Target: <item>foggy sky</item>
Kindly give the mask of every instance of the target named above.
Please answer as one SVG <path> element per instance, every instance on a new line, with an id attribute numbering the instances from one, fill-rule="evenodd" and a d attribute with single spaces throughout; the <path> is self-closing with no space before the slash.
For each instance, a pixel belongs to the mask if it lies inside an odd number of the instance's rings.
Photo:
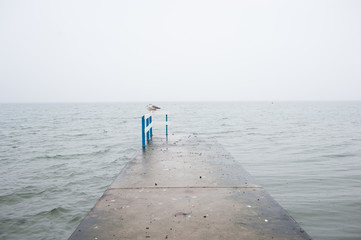
<path id="1" fill-rule="evenodd" d="M 361 100 L 361 1 L 338 0 L 280 1 L 209 1 L 189 0 L 176 1 L 108 0 L 102 1 L 0 0 L 0 102 L 84 102 L 123 101 L 207 101 L 262 100 L 271 101 L 294 100 Z"/>

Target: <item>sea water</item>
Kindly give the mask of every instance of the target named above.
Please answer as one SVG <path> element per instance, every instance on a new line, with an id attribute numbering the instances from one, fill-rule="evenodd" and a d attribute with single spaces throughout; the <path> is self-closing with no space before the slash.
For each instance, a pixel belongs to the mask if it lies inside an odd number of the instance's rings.
<path id="1" fill-rule="evenodd" d="M 205 137 L 215 139 L 224 146 L 291 215 L 314 239 L 361 239 L 361 102 L 205 102 L 203 103 L 159 103 L 160 107 L 168 111 L 170 124 L 169 129 L 170 134 L 184 134 L 195 133 Z M 0 239 L 67 239 L 90 210 L 126 164 L 141 148 L 141 123 L 140 116 L 146 112 L 145 103 L 68 103 L 52 104 L 0 104 Z M 153 128 L 153 135 L 165 136 L 165 127 L 160 125 Z M 163 115 L 155 115 L 155 120 L 164 121 Z"/>

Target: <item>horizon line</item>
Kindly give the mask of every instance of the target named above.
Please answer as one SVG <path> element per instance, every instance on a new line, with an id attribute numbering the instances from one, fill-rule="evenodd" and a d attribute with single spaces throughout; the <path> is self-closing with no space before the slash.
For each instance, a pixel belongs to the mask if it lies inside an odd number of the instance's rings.
<path id="1" fill-rule="evenodd" d="M 361 99 L 359 100 L 174 100 L 168 101 L 164 100 L 154 101 L 143 101 L 145 100 L 139 101 L 31 101 L 27 102 L 21 101 L 17 101 L 11 102 L 13 101 L 5 102 L 0 102 L 0 104 L 76 104 L 99 103 L 150 103 L 148 102 L 155 103 L 153 102 L 160 103 L 202 103 L 211 102 L 215 103 L 230 102 L 270 102 L 274 103 L 279 102 L 360 102 L 361 100 Z"/>

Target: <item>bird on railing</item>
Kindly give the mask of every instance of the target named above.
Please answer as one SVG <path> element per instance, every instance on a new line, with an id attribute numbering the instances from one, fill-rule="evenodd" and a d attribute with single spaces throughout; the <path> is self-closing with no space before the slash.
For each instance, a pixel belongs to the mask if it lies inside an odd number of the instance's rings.
<path id="1" fill-rule="evenodd" d="M 149 103 L 146 107 L 148 111 L 153 112 L 151 111 L 155 111 L 159 109 L 160 109 L 160 107 L 150 104 Z"/>

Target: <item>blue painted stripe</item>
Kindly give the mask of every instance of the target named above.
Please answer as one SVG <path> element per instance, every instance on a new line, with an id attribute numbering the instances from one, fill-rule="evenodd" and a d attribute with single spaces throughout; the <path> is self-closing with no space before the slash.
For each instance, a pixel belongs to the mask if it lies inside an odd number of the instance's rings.
<path id="1" fill-rule="evenodd" d="M 150 129 L 150 135 L 152 138 L 153 133 L 152 135 L 152 126 Z M 152 122 L 152 116 L 150 116 L 150 125 Z"/>
<path id="2" fill-rule="evenodd" d="M 145 131 L 144 133 L 145 129 L 145 118 L 146 117 L 142 116 L 142 147 L 145 148 Z"/>
<path id="3" fill-rule="evenodd" d="M 148 127 L 149 123 L 149 118 L 147 118 L 146 121 L 146 127 Z M 147 141 L 149 141 L 149 129 L 146 134 L 147 136 Z"/>
<path id="4" fill-rule="evenodd" d="M 166 135 L 168 135 L 168 124 L 167 126 L 168 119 L 168 115 L 166 113 Z"/>

